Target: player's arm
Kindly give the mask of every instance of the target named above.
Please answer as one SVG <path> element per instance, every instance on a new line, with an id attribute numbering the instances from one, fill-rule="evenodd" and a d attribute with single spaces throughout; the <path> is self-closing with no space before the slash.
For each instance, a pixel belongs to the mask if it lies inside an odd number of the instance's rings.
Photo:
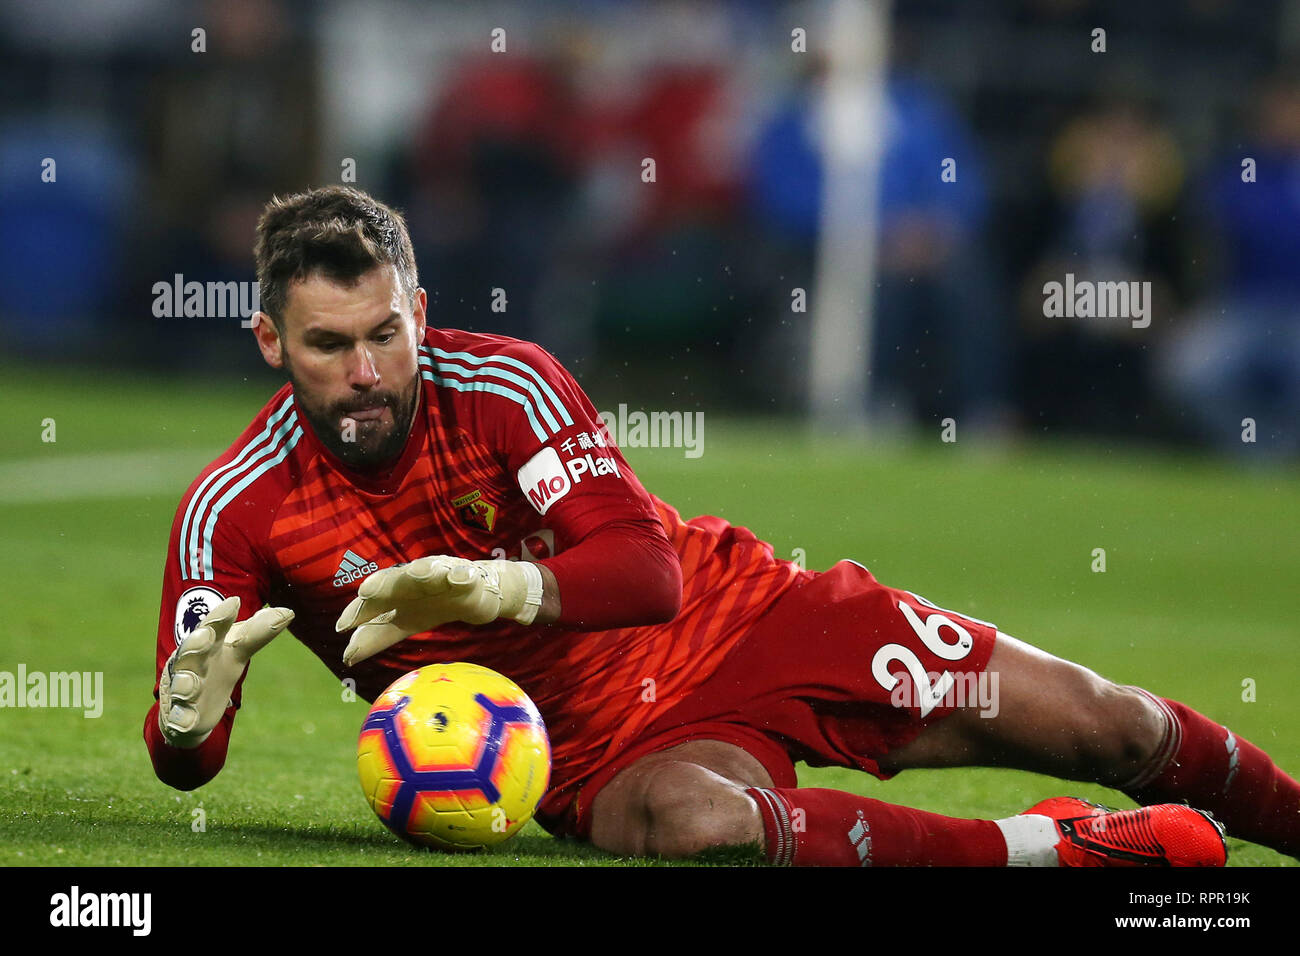
<path id="1" fill-rule="evenodd" d="M 267 577 L 260 562 L 242 538 L 221 520 L 209 531 L 195 527 L 193 488 L 183 501 L 173 525 L 165 571 L 156 648 L 155 700 L 146 716 L 143 733 L 157 777 L 176 789 L 191 790 L 209 782 L 222 768 L 249 658 L 287 626 L 293 615 L 285 608 L 262 608 L 267 590 Z"/>
<path id="2" fill-rule="evenodd" d="M 561 554 L 537 563 L 543 582 L 543 597 L 535 623 L 557 623 L 588 631 L 657 624 L 673 620 L 681 608 L 682 580 L 679 557 L 664 534 L 662 524 L 657 518 L 651 521 L 634 519 L 614 520 L 595 527 L 575 527 L 576 521 L 559 529 L 563 540 L 575 542 Z M 568 602 L 561 602 L 561 591 L 569 596 Z M 566 583 L 561 589 L 560 576 Z"/>
<path id="3" fill-rule="evenodd" d="M 593 404 L 577 382 L 550 354 L 536 346 L 524 345 L 526 360 L 545 385 L 536 401 L 552 406 L 556 428 L 542 414 L 530 418 L 509 405 L 514 417 L 507 417 L 506 455 L 524 501 L 542 516 L 554 535 L 556 553 L 539 562 L 555 581 L 556 624 L 593 631 L 664 623 L 677 617 L 682 601 L 682 571 L 677 551 L 667 537 L 655 503 L 605 429 Z"/>
<path id="4" fill-rule="evenodd" d="M 555 623 L 591 630 L 648 625 L 673 619 L 680 608 L 682 579 L 679 561 L 649 496 L 618 451 L 606 438 L 594 408 L 572 377 L 542 349 L 519 342 L 519 352 L 501 363 L 505 381 L 522 400 L 501 397 L 499 388 L 481 399 L 480 425 L 519 484 L 522 497 L 546 519 L 563 552 L 542 562 L 472 561 L 442 554 L 371 574 L 336 624 L 340 632 L 356 627 L 344 656 L 345 663 L 354 664 L 411 635 L 453 621 L 480 624 L 505 618 L 526 624 Z M 483 378 L 502 360 L 494 358 L 466 364 L 466 377 Z M 451 367 L 439 371 L 457 375 Z"/>

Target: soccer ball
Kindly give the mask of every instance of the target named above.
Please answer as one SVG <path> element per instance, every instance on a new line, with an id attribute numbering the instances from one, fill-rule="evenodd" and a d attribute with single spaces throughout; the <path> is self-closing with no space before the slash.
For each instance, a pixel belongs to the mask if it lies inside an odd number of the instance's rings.
<path id="1" fill-rule="evenodd" d="M 358 768 L 363 794 L 382 822 L 402 839 L 444 850 L 472 850 L 500 843 L 522 828 L 534 813 L 549 783 L 550 744 L 542 718 L 532 701 L 515 683 L 488 668 L 468 663 L 426 665 L 399 678 L 376 699 L 363 724 L 358 743 Z"/>

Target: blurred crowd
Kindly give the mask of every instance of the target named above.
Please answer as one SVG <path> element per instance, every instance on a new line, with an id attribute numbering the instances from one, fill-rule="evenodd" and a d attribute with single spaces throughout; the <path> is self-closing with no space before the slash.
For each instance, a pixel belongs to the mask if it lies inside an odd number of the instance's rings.
<path id="1" fill-rule="evenodd" d="M 793 288 L 813 289 L 821 217 L 824 137 L 819 107 L 828 69 L 815 30 L 825 19 L 818 4 L 576 2 L 489 10 L 397 0 L 377 13 L 363 2 L 67 0 L 55 14 L 36 0 L 13 0 L 0 9 L 0 235 L 0 333 L 14 355 L 215 370 L 257 362 L 237 323 L 155 318 L 151 287 L 178 274 L 201 281 L 250 280 L 252 227 L 268 195 L 339 178 L 350 157 L 360 186 L 406 211 L 435 323 L 539 340 L 577 370 L 643 395 L 755 412 L 798 412 L 804 403 L 809 315 L 791 309 Z M 1300 1 L 1260 0 L 1246 13 L 1226 0 L 919 2 L 893 5 L 881 149 L 871 406 L 876 416 L 907 425 L 954 417 L 974 434 L 1092 433 L 1210 444 L 1234 454 L 1300 455 L 1300 59 Z M 1045 315 L 1043 285 L 1066 276 L 1151 283 L 1151 325 Z M 808 30 L 807 53 L 792 50 L 792 28 Z M 57 184 L 41 181 L 44 159 L 57 159 Z M 505 52 L 492 52 L 490 30 L 503 23 Z M 955 182 L 940 177 L 943 159 L 956 160 Z M 492 309 L 498 287 L 509 305 Z"/>

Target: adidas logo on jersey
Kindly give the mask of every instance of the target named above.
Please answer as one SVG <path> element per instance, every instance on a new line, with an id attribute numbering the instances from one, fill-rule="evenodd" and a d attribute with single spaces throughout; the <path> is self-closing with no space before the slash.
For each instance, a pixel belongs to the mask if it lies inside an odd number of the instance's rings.
<path id="1" fill-rule="evenodd" d="M 363 578 L 379 569 L 376 563 L 362 558 L 349 549 L 344 554 L 333 580 L 334 587 L 341 587 Z"/>

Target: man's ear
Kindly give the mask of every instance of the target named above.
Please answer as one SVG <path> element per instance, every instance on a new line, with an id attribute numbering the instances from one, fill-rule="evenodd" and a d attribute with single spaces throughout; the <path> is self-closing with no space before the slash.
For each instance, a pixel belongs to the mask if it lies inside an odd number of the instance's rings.
<path id="1" fill-rule="evenodd" d="M 273 368 L 279 369 L 283 367 L 283 347 L 281 338 L 273 320 L 266 312 L 258 311 L 252 316 L 252 328 L 259 348 L 267 364 Z"/>
<path id="2" fill-rule="evenodd" d="M 415 295 L 413 314 L 415 322 L 415 333 L 417 346 L 423 343 L 426 329 L 427 318 L 426 314 L 427 302 L 427 292 L 422 288 L 418 288 Z"/>

